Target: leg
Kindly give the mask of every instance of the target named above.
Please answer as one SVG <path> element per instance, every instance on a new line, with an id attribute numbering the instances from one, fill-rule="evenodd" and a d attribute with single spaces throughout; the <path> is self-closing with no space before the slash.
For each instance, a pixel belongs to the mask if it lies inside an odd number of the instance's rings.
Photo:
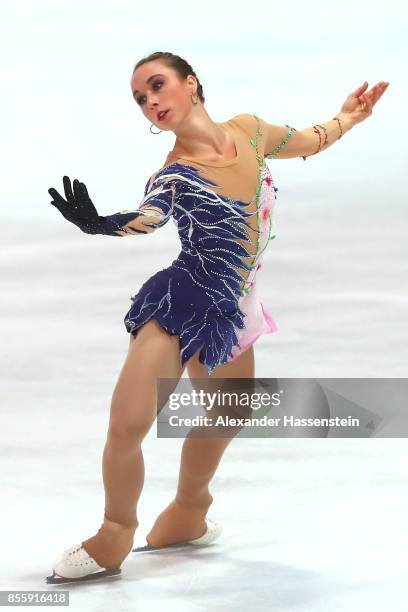
<path id="1" fill-rule="evenodd" d="M 231 437 L 186 437 L 183 444 L 182 448 L 178 487 L 176 497 L 158 517 L 146 538 L 148 543 L 156 547 L 164 546 L 185 540 L 197 538 L 206 532 L 205 517 L 213 500 L 208 488 L 210 482 L 216 471 L 222 456 L 228 445 L 239 431 L 241 427 L 231 428 Z M 218 366 L 211 375 L 211 379 L 216 378 L 254 378 L 254 351 L 253 346 L 229 363 Z M 209 379 L 208 371 L 198 360 L 198 351 L 187 363 L 188 372 L 191 379 Z M 198 391 L 206 382 L 197 380 L 193 384 Z"/>
<path id="2" fill-rule="evenodd" d="M 135 338 L 131 335 L 128 353 L 112 396 L 108 433 L 103 455 L 103 476 L 105 491 L 105 505 L 104 522 L 97 534 L 83 542 L 83 546 L 99 565 L 111 568 L 119 567 L 132 548 L 134 533 L 138 525 L 136 507 L 144 482 L 144 463 L 141 444 L 157 416 L 157 401 L 156 378 L 180 378 L 184 369 L 179 366 L 179 338 L 166 333 L 153 318 L 139 329 Z"/>

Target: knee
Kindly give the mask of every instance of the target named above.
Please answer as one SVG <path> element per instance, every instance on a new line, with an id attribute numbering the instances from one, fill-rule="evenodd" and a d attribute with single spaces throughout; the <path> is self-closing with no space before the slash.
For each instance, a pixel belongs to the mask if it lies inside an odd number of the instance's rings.
<path id="1" fill-rule="evenodd" d="M 130 444 L 141 442 L 147 434 L 151 427 L 156 417 L 157 398 L 155 386 L 149 383 L 141 396 L 137 396 L 124 385 L 117 385 L 112 396 L 110 411 L 108 434 L 108 438 L 114 442 Z M 142 383 L 136 382 L 136 387 L 142 386 Z"/>
<path id="2" fill-rule="evenodd" d="M 110 419 L 107 438 L 109 442 L 128 448 L 140 445 L 152 426 L 152 421 L 150 420 L 138 419 L 133 416 L 132 418 L 116 417 Z"/>

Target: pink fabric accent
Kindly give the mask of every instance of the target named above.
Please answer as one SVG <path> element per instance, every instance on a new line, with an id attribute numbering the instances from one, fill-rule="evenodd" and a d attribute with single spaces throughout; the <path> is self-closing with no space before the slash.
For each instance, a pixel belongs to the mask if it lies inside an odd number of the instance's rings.
<path id="1" fill-rule="evenodd" d="M 279 329 L 276 323 L 273 319 L 269 313 L 265 308 L 261 302 L 261 305 L 265 320 L 268 325 L 268 331 L 265 333 L 271 333 L 277 331 Z"/>
<path id="2" fill-rule="evenodd" d="M 256 284 L 254 282 L 249 293 L 242 296 L 238 301 L 239 307 L 246 315 L 244 320 L 245 324 L 245 328 L 238 331 L 238 340 L 241 346 L 234 346 L 232 349 L 232 357 L 229 357 L 228 363 L 235 359 L 256 342 L 256 341 L 263 333 L 272 333 L 277 331 L 278 327 L 276 323 L 260 301 L 257 292 Z"/>
<path id="3" fill-rule="evenodd" d="M 272 333 L 278 331 L 278 327 L 269 312 L 265 309 L 258 296 L 256 285 L 256 274 L 258 269 L 262 267 L 263 252 L 267 248 L 268 242 L 272 233 L 272 220 L 276 198 L 275 187 L 268 166 L 264 164 L 262 170 L 262 177 L 261 188 L 259 196 L 259 207 L 258 218 L 259 222 L 260 236 L 258 245 L 260 256 L 258 257 L 256 269 L 252 270 L 248 276 L 246 286 L 250 288 L 249 292 L 241 296 L 238 301 L 239 306 L 246 316 L 244 320 L 245 328 L 237 331 L 238 340 L 241 347 L 233 346 L 228 362 L 235 359 L 256 342 L 259 337 L 265 333 Z"/>

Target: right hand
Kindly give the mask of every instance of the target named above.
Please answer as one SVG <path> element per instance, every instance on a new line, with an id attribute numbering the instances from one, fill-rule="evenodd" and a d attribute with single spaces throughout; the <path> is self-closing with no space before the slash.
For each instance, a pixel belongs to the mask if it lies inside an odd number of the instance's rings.
<path id="1" fill-rule="evenodd" d="M 48 191 L 52 198 L 51 204 L 57 208 L 66 219 L 74 224 L 86 233 L 92 234 L 103 233 L 105 218 L 99 215 L 93 203 L 88 194 L 85 184 L 80 182 L 76 178 L 73 182 L 73 192 L 71 186 L 71 182 L 68 176 L 63 176 L 63 182 L 66 200 L 52 187 Z"/>

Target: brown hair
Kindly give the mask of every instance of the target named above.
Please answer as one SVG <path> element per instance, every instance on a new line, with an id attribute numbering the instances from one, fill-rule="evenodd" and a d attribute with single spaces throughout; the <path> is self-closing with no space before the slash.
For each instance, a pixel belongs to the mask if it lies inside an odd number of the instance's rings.
<path id="1" fill-rule="evenodd" d="M 140 66 L 151 61 L 158 60 L 162 61 L 166 66 L 174 69 L 178 75 L 178 76 L 181 81 L 187 79 L 188 75 L 193 75 L 197 80 L 197 93 L 202 103 L 204 103 L 205 99 L 202 86 L 194 71 L 189 63 L 181 57 L 170 52 L 155 52 L 138 61 L 133 70 L 132 76 L 136 69 Z"/>

